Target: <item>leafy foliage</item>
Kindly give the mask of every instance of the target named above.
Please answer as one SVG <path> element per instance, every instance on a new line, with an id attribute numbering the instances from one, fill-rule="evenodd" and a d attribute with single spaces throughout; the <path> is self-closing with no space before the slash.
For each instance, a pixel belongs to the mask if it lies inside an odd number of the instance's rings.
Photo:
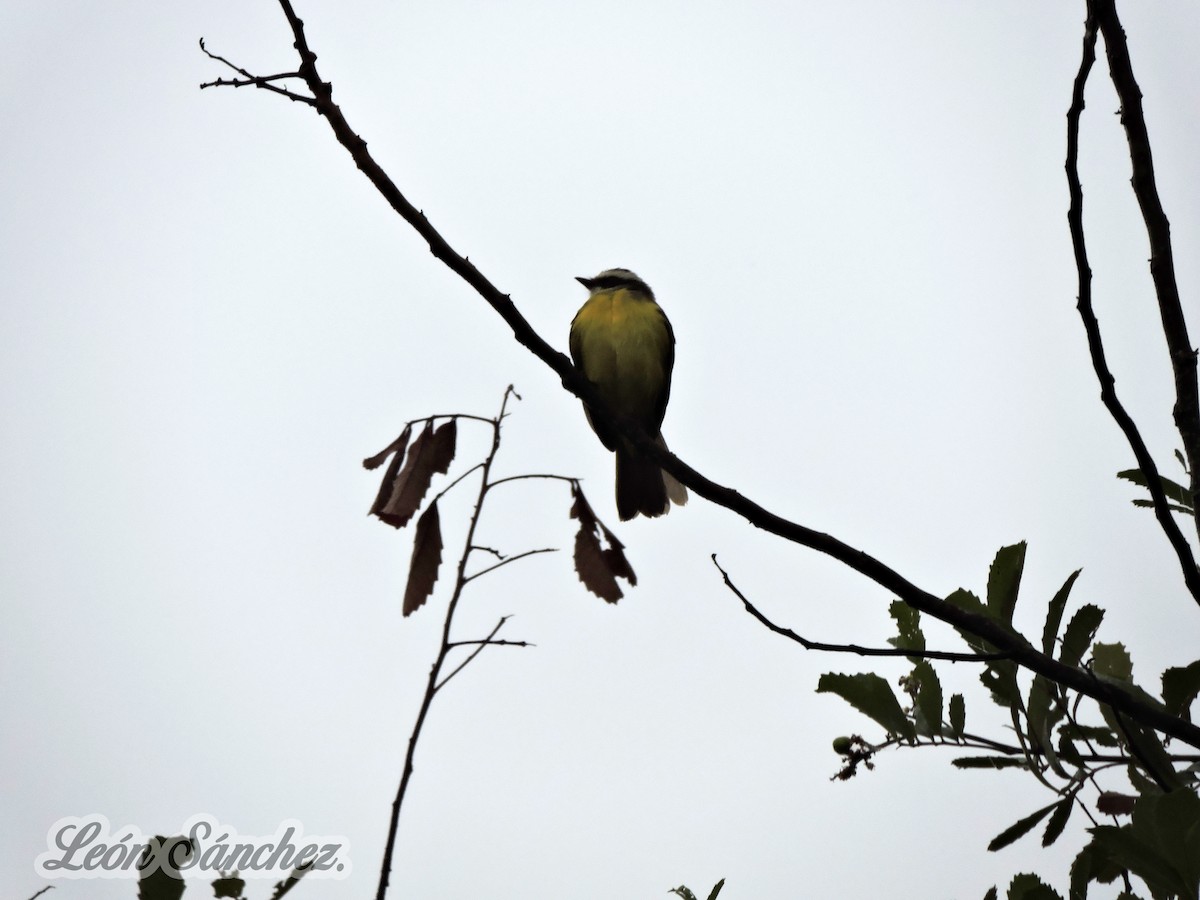
<path id="1" fill-rule="evenodd" d="M 1169 508 L 1174 511 L 1189 515 L 1195 515 L 1195 508 L 1194 497 L 1189 489 L 1165 477 L 1160 475 L 1159 480 L 1168 501 Z M 1131 469 L 1118 472 L 1118 477 L 1148 489 L 1149 482 L 1145 474 L 1139 469 Z M 1132 500 L 1135 506 L 1148 508 L 1153 506 L 1153 502 L 1142 498 Z"/>
<path id="2" fill-rule="evenodd" d="M 837 694 L 884 729 L 883 742 L 872 745 L 858 736 L 835 740 L 834 748 L 846 761 L 835 778 L 848 779 L 883 748 L 952 745 L 978 752 L 952 760 L 955 769 L 1023 769 L 1056 795 L 1053 801 L 1021 817 L 994 837 L 987 848 L 998 852 L 1046 823 L 1040 835 L 1043 846 L 1054 844 L 1065 832 L 1076 808 L 1089 809 L 1091 841 L 1080 851 L 1071 869 L 1070 899 L 1086 898 L 1088 884 L 1132 876 L 1142 879 L 1153 898 L 1177 897 L 1200 900 L 1200 763 L 1172 755 L 1162 736 L 1105 705 L 1070 696 L 1062 686 L 1038 674 L 1019 679 L 1016 664 L 1007 659 L 981 659 L 980 679 L 994 703 L 1005 709 L 1015 728 L 1015 743 L 978 736 L 966 730 L 966 701 L 962 694 L 952 694 L 943 722 L 943 691 L 933 660 L 923 657 L 926 645 L 919 614 L 896 601 L 889 610 L 898 630 L 890 645 L 912 652 L 909 670 L 897 680 L 907 701 L 903 706 L 886 680 L 874 673 L 822 675 L 817 692 Z M 1062 629 L 1068 601 L 1080 573 L 1075 571 L 1047 603 L 1041 645 L 1048 655 L 1058 645 L 1058 660 L 1173 714 L 1184 717 L 1200 692 L 1200 661 L 1164 672 L 1160 699 L 1135 683 L 1133 659 L 1124 644 L 1095 642 L 1105 612 L 1093 604 L 1080 605 Z M 1026 546 L 1021 543 L 1000 549 L 990 569 L 986 601 L 961 588 L 946 599 L 958 607 L 1011 628 L 1022 579 Z M 1031 874 L 1016 875 L 1007 890 L 1007 898 L 1052 898 L 1061 896 Z M 1123 771 L 1134 791 L 1132 795 L 1100 786 Z M 981 655 L 994 651 L 987 640 L 959 631 L 970 648 Z M 1095 824 L 1100 816 L 1110 816 L 1114 824 Z"/>

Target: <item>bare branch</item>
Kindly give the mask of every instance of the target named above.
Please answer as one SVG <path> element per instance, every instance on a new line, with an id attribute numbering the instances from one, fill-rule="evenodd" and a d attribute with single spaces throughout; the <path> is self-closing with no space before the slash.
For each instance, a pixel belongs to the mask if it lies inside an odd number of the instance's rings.
<path id="1" fill-rule="evenodd" d="M 243 79 L 226 79 L 222 78 L 200 84 L 200 89 L 229 86 L 233 87 L 252 86 L 268 90 L 286 97 L 291 100 L 301 102 L 311 106 L 316 106 L 313 98 L 298 94 L 278 86 L 273 82 L 293 78 L 302 79 L 301 73 L 297 72 L 280 73 L 269 76 L 256 76 L 219 55 L 213 53 L 207 49 L 202 37 L 199 42 L 200 49 L 213 60 L 220 62 L 242 75 Z"/>
<path id="2" fill-rule="evenodd" d="M 1200 573 L 1190 547 L 1171 512 L 1156 465 L 1134 421 L 1117 397 L 1114 377 L 1108 365 L 1097 318 L 1093 308 L 1091 290 L 1091 269 L 1088 261 L 1082 214 L 1083 196 L 1078 170 L 1079 130 L 1081 116 L 1085 105 L 1084 94 L 1087 79 L 1094 63 L 1097 34 L 1096 2 L 1089 2 L 1089 17 L 1085 26 L 1082 59 L 1074 84 L 1072 102 L 1067 115 L 1067 143 L 1066 168 L 1070 199 L 1068 220 L 1076 264 L 1079 290 L 1077 308 L 1083 322 L 1094 369 L 1100 384 L 1102 401 L 1125 436 L 1144 475 L 1152 498 L 1155 516 L 1178 558 L 1185 583 L 1195 600 L 1200 604 Z M 1191 380 L 1195 382 L 1195 360 L 1192 356 Z M 1170 247 L 1168 238 L 1166 248 L 1168 267 Z M 1193 488 L 1198 475 L 1192 472 Z M 1136 114 L 1140 120 L 1140 102 Z M 1145 151 L 1149 155 L 1148 138 Z M 1173 272 L 1169 279 L 1173 288 Z M 1106 30 L 1106 45 L 1110 39 Z M 1177 420 L 1180 407 L 1176 405 Z"/>
<path id="3" fill-rule="evenodd" d="M 1121 122 L 1126 132 L 1132 166 L 1132 185 L 1141 210 L 1151 249 L 1150 267 L 1173 371 L 1176 393 L 1173 414 L 1189 464 L 1193 496 L 1200 496 L 1200 386 L 1197 381 L 1197 352 L 1190 339 L 1176 281 L 1169 222 L 1158 194 L 1149 137 L 1141 101 L 1142 95 L 1134 76 L 1125 35 L 1118 17 L 1114 0 L 1089 0 L 1090 17 L 1097 23 L 1104 40 L 1111 78 L 1121 103 Z"/>
<path id="4" fill-rule="evenodd" d="M 487 636 L 479 641 L 461 642 L 448 642 L 444 645 L 447 649 L 465 643 L 478 644 L 475 650 L 471 653 L 457 666 L 434 686 L 435 691 L 441 690 L 448 682 L 478 656 L 487 646 L 508 643 L 495 641 L 494 637 L 511 616 L 503 616 Z"/>
<path id="5" fill-rule="evenodd" d="M 488 573 L 497 570 L 503 566 L 527 557 L 537 554 L 541 554 L 553 552 L 557 552 L 557 548 L 542 548 L 522 552 L 513 556 L 503 558 L 498 562 L 466 577 L 468 582 Z"/>
<path id="6" fill-rule="evenodd" d="M 741 601 L 749 613 L 771 631 L 801 644 L 805 649 L 826 652 L 851 653 L 862 656 L 904 657 L 961 662 L 986 662 L 1012 658 L 1008 653 L 983 654 L 943 651 L 922 651 L 898 648 L 868 648 L 853 644 L 832 644 L 808 640 L 789 629 L 778 625 L 763 614 L 734 584 L 728 574 L 717 561 L 716 554 L 711 556 L 714 566 L 721 572 L 725 584 Z"/>

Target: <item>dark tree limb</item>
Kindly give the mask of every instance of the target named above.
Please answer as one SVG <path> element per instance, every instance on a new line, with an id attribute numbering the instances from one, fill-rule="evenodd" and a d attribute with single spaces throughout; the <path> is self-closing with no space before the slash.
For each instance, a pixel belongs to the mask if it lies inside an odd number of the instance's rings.
<path id="1" fill-rule="evenodd" d="M 1174 376 L 1176 395 L 1173 416 L 1182 440 L 1190 471 L 1191 489 L 1196 497 L 1200 488 L 1200 386 L 1197 381 L 1197 351 L 1190 339 L 1176 280 L 1169 223 L 1158 194 L 1150 142 L 1142 105 L 1142 94 L 1133 73 L 1126 37 L 1118 16 L 1114 0 L 1090 0 L 1089 9 L 1104 39 L 1111 79 L 1121 103 L 1121 120 L 1129 145 L 1132 168 L 1132 186 L 1143 216 L 1151 250 L 1150 267 Z"/>
<path id="2" fill-rule="evenodd" d="M 1196 602 L 1200 604 L 1200 574 L 1190 546 L 1171 511 L 1156 464 L 1134 421 L 1117 396 L 1114 377 L 1108 365 L 1098 321 L 1093 308 L 1091 288 L 1092 275 L 1088 259 L 1083 221 L 1083 196 L 1078 170 L 1079 133 L 1086 83 L 1095 60 L 1095 47 L 1100 23 L 1098 13 L 1099 6 L 1108 6 L 1115 21 L 1111 0 L 1089 0 L 1089 14 L 1085 27 L 1081 64 L 1074 82 L 1071 105 L 1067 114 L 1067 141 L 1066 168 L 1070 200 L 1068 219 L 1078 277 L 1078 310 L 1084 326 L 1094 370 L 1100 384 L 1102 401 L 1124 435 L 1146 479 L 1156 518 L 1177 556 L 1186 586 Z M 1167 327 L 1169 302 L 1164 302 L 1159 280 L 1167 281 L 1177 310 L 1179 302 L 1170 254 L 1169 227 L 1163 215 L 1161 226 L 1165 250 L 1156 247 L 1156 252 L 1166 254 L 1165 260 L 1152 261 L 1152 271 L 1167 270 L 1165 275 L 1154 274 L 1169 343 L 1174 327 Z M 1139 99 L 1135 113 L 1126 109 L 1122 120 L 1137 120 L 1141 125 L 1140 133 L 1145 139 L 1145 165 L 1149 167 L 1149 145 L 1141 115 L 1140 98 L 1134 83 L 1133 90 Z M 1190 349 L 1187 355 L 1191 362 L 1190 376 L 1183 373 L 1182 380 L 1192 379 L 1191 403 L 1195 401 L 1196 364 L 1195 355 Z M 1175 341 L 1187 341 L 1186 327 L 1179 309 L 1177 325 L 1183 334 L 1175 333 Z M 1176 351 L 1171 349 L 1177 387 L 1181 384 L 1181 368 L 1175 363 Z M 1136 174 L 1138 167 L 1138 150 L 1134 150 L 1134 139 L 1127 125 Z M 1174 408 L 1178 424 L 1185 404 L 1180 399 Z M 1149 190 L 1157 204 L 1151 168 Z M 1154 246 L 1155 236 L 1147 216 L 1147 226 Z M 1197 470 L 1192 469 L 1192 488 L 1196 487 Z M 1114 67 L 1114 82 L 1117 78 L 1110 48 L 1110 65 Z M 1187 444 L 1184 426 L 1180 425 L 1180 432 Z M 1106 45 L 1110 44 L 1109 32 L 1105 30 Z"/>
<path id="3" fill-rule="evenodd" d="M 541 339 L 507 296 L 499 291 L 467 258 L 456 253 L 423 213 L 412 205 L 369 153 L 366 142 L 354 132 L 332 97 L 332 85 L 321 80 L 316 68 L 316 55 L 309 47 L 302 23 L 289 0 L 278 0 L 295 38 L 294 45 L 301 59 L 299 70 L 314 98 L 313 108 L 325 119 L 357 165 L 397 213 L 427 242 L 433 255 L 470 285 L 508 324 L 517 340 L 558 374 L 565 388 L 587 403 L 593 415 L 611 423 L 642 452 L 700 496 L 743 517 L 755 527 L 827 555 L 863 575 L 915 609 L 983 639 L 1027 669 L 1121 711 L 1137 721 L 1200 749 L 1200 726 L 1171 715 L 1113 684 L 1095 682 L 1083 670 L 1065 665 L 1033 648 L 1025 639 L 994 619 L 965 611 L 920 588 L 877 559 L 829 535 L 776 515 L 734 490 L 706 478 L 670 452 L 660 448 L 637 424 L 612 413 L 591 384 L 574 368 L 568 357 Z"/>

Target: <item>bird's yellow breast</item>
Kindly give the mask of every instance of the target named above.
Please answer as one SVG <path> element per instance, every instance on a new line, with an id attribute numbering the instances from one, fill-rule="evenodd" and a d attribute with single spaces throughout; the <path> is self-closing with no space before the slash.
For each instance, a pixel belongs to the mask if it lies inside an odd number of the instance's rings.
<path id="1" fill-rule="evenodd" d="M 642 421 L 648 428 L 655 429 L 661 424 L 662 411 L 669 388 L 670 366 L 673 355 L 673 338 L 663 312 L 653 300 L 642 293 L 619 288 L 594 294 L 579 311 L 572 323 L 570 335 L 570 348 L 576 364 L 587 378 L 594 383 L 613 409 Z"/>

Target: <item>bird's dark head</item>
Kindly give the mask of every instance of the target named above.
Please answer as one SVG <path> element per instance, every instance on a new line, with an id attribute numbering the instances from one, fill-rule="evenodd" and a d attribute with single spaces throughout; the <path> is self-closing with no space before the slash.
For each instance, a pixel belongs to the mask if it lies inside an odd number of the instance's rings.
<path id="1" fill-rule="evenodd" d="M 652 298 L 653 294 L 649 286 L 632 271 L 622 268 L 613 268 L 601 272 L 593 278 L 578 277 L 575 279 L 588 288 L 591 293 L 616 290 L 622 288 L 640 292 Z"/>

